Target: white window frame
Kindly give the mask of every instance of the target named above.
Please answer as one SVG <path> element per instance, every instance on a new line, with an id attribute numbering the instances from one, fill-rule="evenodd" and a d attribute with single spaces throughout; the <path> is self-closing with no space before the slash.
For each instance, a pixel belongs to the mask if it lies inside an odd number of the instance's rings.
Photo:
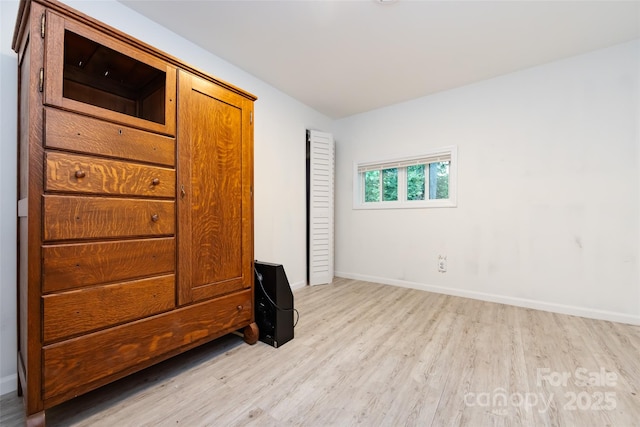
<path id="1" fill-rule="evenodd" d="M 448 146 L 418 155 L 379 161 L 359 162 L 354 162 L 353 173 L 353 209 L 402 209 L 457 207 L 457 146 Z M 407 181 L 406 166 L 434 163 L 449 159 L 449 198 L 445 199 L 411 200 L 406 200 L 407 194 Z M 398 201 L 364 202 L 364 170 L 380 170 L 398 167 Z"/>

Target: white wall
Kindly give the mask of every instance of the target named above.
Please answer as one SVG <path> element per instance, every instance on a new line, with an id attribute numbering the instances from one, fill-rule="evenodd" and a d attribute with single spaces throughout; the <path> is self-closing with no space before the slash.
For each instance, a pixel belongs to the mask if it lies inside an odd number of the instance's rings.
<path id="1" fill-rule="evenodd" d="M 17 11 L 18 2 L 0 1 L 0 197 L 0 395 L 16 388 L 16 272 L 16 232 L 17 218 L 16 213 L 17 163 L 16 127 L 17 119 L 17 66 L 16 55 L 11 49 L 12 31 Z"/>
<path id="2" fill-rule="evenodd" d="M 208 73 L 244 89 L 258 96 L 255 106 L 255 179 L 254 192 L 255 230 L 255 259 L 283 264 L 291 286 L 300 286 L 306 284 L 306 189 L 304 180 L 306 164 L 306 129 L 330 130 L 331 120 L 260 80 L 200 48 L 117 2 L 110 1 L 95 1 L 65 2 L 73 7 L 168 53 Z M 2 26 L 0 33 L 2 44 L 2 93 L 0 97 L 1 118 L 0 173 L 0 206 L 2 239 L 0 243 L 0 293 L 1 297 L 0 318 L 0 395 L 15 389 L 16 355 L 15 319 L 16 245 L 16 165 L 16 55 L 10 48 L 18 1 L 0 0 L 2 15 Z"/>
<path id="3" fill-rule="evenodd" d="M 336 238 L 336 275 L 600 318 L 640 323 L 639 238 L 639 132 L 640 40 L 362 114 L 335 122 L 334 129 L 337 148 Z M 395 210 L 352 210 L 352 163 L 416 154 L 447 145 L 458 145 L 458 208 Z M 436 261 L 439 254 L 448 256 L 448 273 L 438 273 Z"/>

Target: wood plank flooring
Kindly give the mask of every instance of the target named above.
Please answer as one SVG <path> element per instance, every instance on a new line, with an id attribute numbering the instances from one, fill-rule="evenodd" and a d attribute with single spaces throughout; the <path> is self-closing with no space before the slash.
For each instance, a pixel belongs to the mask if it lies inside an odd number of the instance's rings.
<path id="1" fill-rule="evenodd" d="M 330 285 L 303 288 L 295 292 L 295 302 L 301 316 L 293 340 L 276 349 L 261 342 L 249 347 L 237 335 L 228 336 L 46 411 L 48 426 L 450 426 L 640 426 L 640 327 L 551 313 L 347 279 L 337 279 Z M 24 425 L 21 400 L 11 393 L 0 398 L 0 425 L 8 427 Z"/>

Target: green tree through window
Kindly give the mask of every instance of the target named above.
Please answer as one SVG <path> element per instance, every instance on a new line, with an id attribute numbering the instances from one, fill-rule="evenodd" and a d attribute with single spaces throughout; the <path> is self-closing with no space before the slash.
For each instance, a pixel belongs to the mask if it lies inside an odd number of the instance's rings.
<path id="1" fill-rule="evenodd" d="M 438 162 L 429 164 L 429 175 L 428 179 L 429 193 L 429 199 L 447 199 L 449 196 L 448 185 L 449 187 L 449 162 Z"/>
<path id="2" fill-rule="evenodd" d="M 383 177 L 383 201 L 398 201 L 398 171 L 397 167 L 392 169 L 386 169 L 382 171 Z"/>
<path id="3" fill-rule="evenodd" d="M 407 200 L 413 201 L 414 200 L 425 200 L 425 165 L 416 165 L 414 166 L 407 166 Z"/>
<path id="4" fill-rule="evenodd" d="M 368 171 L 364 173 L 365 185 L 365 191 L 364 198 L 365 202 L 376 202 L 380 201 L 380 170 L 375 170 L 373 171 Z"/>

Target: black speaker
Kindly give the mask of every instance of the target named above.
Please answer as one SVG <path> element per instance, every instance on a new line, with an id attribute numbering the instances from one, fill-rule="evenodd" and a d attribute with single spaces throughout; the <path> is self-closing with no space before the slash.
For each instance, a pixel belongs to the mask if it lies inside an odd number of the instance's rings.
<path id="1" fill-rule="evenodd" d="M 293 295 L 286 274 L 282 265 L 255 261 L 255 317 L 259 330 L 259 339 L 264 342 L 277 348 L 294 338 L 294 306 Z"/>

